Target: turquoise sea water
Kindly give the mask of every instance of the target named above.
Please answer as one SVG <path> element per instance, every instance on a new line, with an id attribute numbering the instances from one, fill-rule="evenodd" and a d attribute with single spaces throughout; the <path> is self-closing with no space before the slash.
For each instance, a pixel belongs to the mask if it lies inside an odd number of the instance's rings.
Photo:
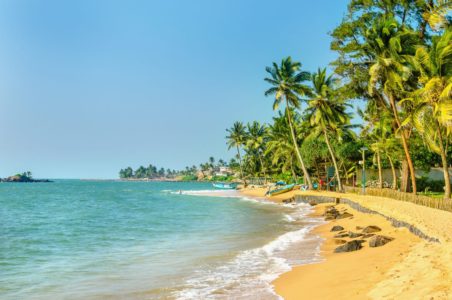
<path id="1" fill-rule="evenodd" d="M 319 221 L 305 217 L 311 208 L 303 205 L 285 207 L 241 197 L 234 191 L 225 192 L 213 191 L 209 183 L 133 182 L 58 180 L 53 183 L 0 183 L 0 299 L 213 299 L 244 298 L 276 299 L 269 283 L 279 274 L 289 269 L 292 264 L 308 263 L 317 260 L 319 239 L 307 233 Z"/>

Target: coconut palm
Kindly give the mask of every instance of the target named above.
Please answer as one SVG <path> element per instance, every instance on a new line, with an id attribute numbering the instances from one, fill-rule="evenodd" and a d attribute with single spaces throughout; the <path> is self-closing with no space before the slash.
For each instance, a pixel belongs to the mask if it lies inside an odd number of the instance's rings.
<path id="1" fill-rule="evenodd" d="M 450 20 L 446 17 L 452 9 L 452 1 L 448 0 L 437 0 L 435 5 L 432 0 L 428 6 L 428 10 L 425 12 L 423 16 L 433 30 L 438 31 L 445 28 L 450 24 Z"/>
<path id="2" fill-rule="evenodd" d="M 295 150 L 298 159 L 309 187 L 311 190 L 313 187 L 312 182 L 308 172 L 301 156 L 295 133 L 290 111 L 291 107 L 296 108 L 300 108 L 300 98 L 311 94 L 311 89 L 302 83 L 310 79 L 310 74 L 304 71 L 300 71 L 302 65 L 298 62 L 293 62 L 290 56 L 281 60 L 280 66 L 275 63 L 270 67 L 266 67 L 266 72 L 271 76 L 264 79 L 266 82 L 270 83 L 272 87 L 265 92 L 265 96 L 274 95 L 273 109 L 276 110 L 282 102 L 285 102 L 286 108 L 286 114 L 288 121 L 292 140 Z"/>
<path id="3" fill-rule="evenodd" d="M 343 132 L 344 125 L 349 125 L 350 117 L 346 110 L 349 105 L 334 94 L 335 79 L 331 75 L 327 76 L 326 69 L 318 69 L 318 71 L 312 75 L 312 80 L 314 93 L 310 100 L 308 100 L 307 117 L 316 134 L 322 134 L 328 147 L 329 152 L 334 166 L 339 190 L 343 191 L 342 183 L 340 178 L 338 165 L 330 140 L 329 135 L 333 134 L 340 138 L 340 137 Z"/>
<path id="4" fill-rule="evenodd" d="M 403 124 L 412 124 L 423 137 L 430 149 L 434 152 L 438 153 L 441 157 L 445 182 L 445 198 L 450 198 L 451 194 L 451 189 L 447 158 L 447 134 L 451 135 L 452 123 L 446 121 L 443 116 L 448 114 L 448 107 L 452 105 L 452 29 L 450 26 L 442 36 L 437 36 L 433 38 L 431 48 L 419 47 L 416 52 L 411 62 L 420 73 L 419 81 L 422 85 L 421 88 L 412 93 L 412 97 L 405 99 L 414 104 L 414 109 Z"/>
<path id="5" fill-rule="evenodd" d="M 377 163 L 379 181 L 378 182 L 379 188 L 383 188 L 382 167 L 381 161 L 381 157 L 384 153 L 386 140 L 392 133 L 392 129 L 389 127 L 387 125 L 386 119 L 380 118 L 374 125 L 373 131 L 371 132 L 369 136 L 371 142 L 370 149 L 374 152 Z"/>
<path id="6" fill-rule="evenodd" d="M 271 164 L 277 167 L 279 171 L 284 172 L 290 169 L 294 181 L 297 182 L 298 180 L 295 170 L 296 160 L 297 160 L 295 151 L 295 147 L 291 141 L 291 133 L 286 116 L 280 112 L 278 116 L 273 118 L 273 124 L 270 125 L 268 131 L 268 139 L 267 148 L 265 153 L 271 155 Z M 298 116 L 296 114 L 292 116 L 295 118 Z"/>
<path id="7" fill-rule="evenodd" d="M 237 154 L 239 159 L 241 180 L 244 180 L 246 186 L 246 182 L 244 178 L 243 169 L 242 159 L 240 151 L 240 147 L 241 147 L 245 144 L 246 138 L 246 133 L 245 128 L 242 122 L 236 121 L 231 128 L 225 130 L 230 134 L 225 138 L 227 139 L 228 149 L 230 149 L 234 147 L 237 149 Z"/>
<path id="8" fill-rule="evenodd" d="M 262 172 L 266 181 L 267 177 L 266 170 L 264 163 L 264 157 L 263 157 L 266 140 L 266 133 L 267 129 L 265 125 L 261 125 L 259 122 L 255 121 L 247 124 L 247 132 L 246 147 L 252 151 L 256 154 L 260 162 Z"/>
<path id="9" fill-rule="evenodd" d="M 398 129 L 399 129 L 406 160 L 410 174 L 413 193 L 416 193 L 416 182 L 414 166 L 411 157 L 408 144 L 409 134 L 406 128 L 402 128 L 400 114 L 397 105 L 398 100 L 401 98 L 401 92 L 405 90 L 405 86 L 411 75 L 411 70 L 407 65 L 407 55 L 414 51 L 414 46 L 418 41 L 418 35 L 409 30 L 405 27 L 398 24 L 394 18 L 390 16 L 386 16 L 375 21 L 367 31 L 365 35 L 366 42 L 363 46 L 367 52 L 372 53 L 374 57 L 369 70 L 370 77 L 368 87 L 370 95 L 374 95 L 378 89 L 382 90 L 390 105 Z"/>

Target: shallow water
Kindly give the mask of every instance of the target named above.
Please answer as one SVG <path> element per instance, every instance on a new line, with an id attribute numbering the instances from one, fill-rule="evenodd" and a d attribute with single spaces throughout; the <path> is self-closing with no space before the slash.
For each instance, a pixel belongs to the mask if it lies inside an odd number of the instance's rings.
<path id="1" fill-rule="evenodd" d="M 123 182 L 60 180 L 53 183 L 0 183 L 0 299 L 166 299 L 170 298 L 189 299 L 246 298 L 276 299 L 269 283 L 278 275 L 290 269 L 291 265 L 318 261 L 319 238 L 308 234 L 309 230 L 321 221 L 305 217 L 310 210 L 309 206 L 301 205 L 285 207 L 242 197 L 233 191 L 224 192 L 212 191 L 211 185 L 206 183 Z"/>

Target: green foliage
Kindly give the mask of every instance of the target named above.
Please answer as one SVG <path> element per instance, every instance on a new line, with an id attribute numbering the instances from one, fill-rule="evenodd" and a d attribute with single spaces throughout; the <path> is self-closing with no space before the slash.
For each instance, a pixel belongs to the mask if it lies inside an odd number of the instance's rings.
<path id="1" fill-rule="evenodd" d="M 214 182 L 218 181 L 223 182 L 229 182 L 234 180 L 234 177 L 232 176 L 215 176 L 217 175 L 213 176 L 208 180 L 210 181 L 214 181 Z"/>
<path id="2" fill-rule="evenodd" d="M 422 176 L 424 177 L 416 178 L 416 180 L 417 184 L 420 191 L 427 192 L 444 192 L 444 188 L 445 182 L 444 180 L 431 180 L 427 177 Z"/>
<path id="3" fill-rule="evenodd" d="M 181 177 L 181 181 L 197 181 L 197 179 L 198 179 L 196 175 L 185 175 Z"/>
<path id="4" fill-rule="evenodd" d="M 277 181 L 281 181 L 281 180 L 286 182 L 287 183 L 303 183 L 302 180 L 299 182 L 295 182 L 293 177 L 291 173 L 292 172 L 283 172 L 281 173 L 275 174 L 272 176 L 272 180 L 276 182 Z"/>

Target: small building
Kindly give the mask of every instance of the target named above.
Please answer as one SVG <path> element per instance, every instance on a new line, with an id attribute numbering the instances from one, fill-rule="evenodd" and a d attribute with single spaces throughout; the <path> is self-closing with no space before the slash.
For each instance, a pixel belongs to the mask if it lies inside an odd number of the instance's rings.
<path id="1" fill-rule="evenodd" d="M 232 170 L 229 167 L 221 166 L 216 171 L 214 175 L 216 176 L 223 177 L 229 176 L 233 174 Z"/>

